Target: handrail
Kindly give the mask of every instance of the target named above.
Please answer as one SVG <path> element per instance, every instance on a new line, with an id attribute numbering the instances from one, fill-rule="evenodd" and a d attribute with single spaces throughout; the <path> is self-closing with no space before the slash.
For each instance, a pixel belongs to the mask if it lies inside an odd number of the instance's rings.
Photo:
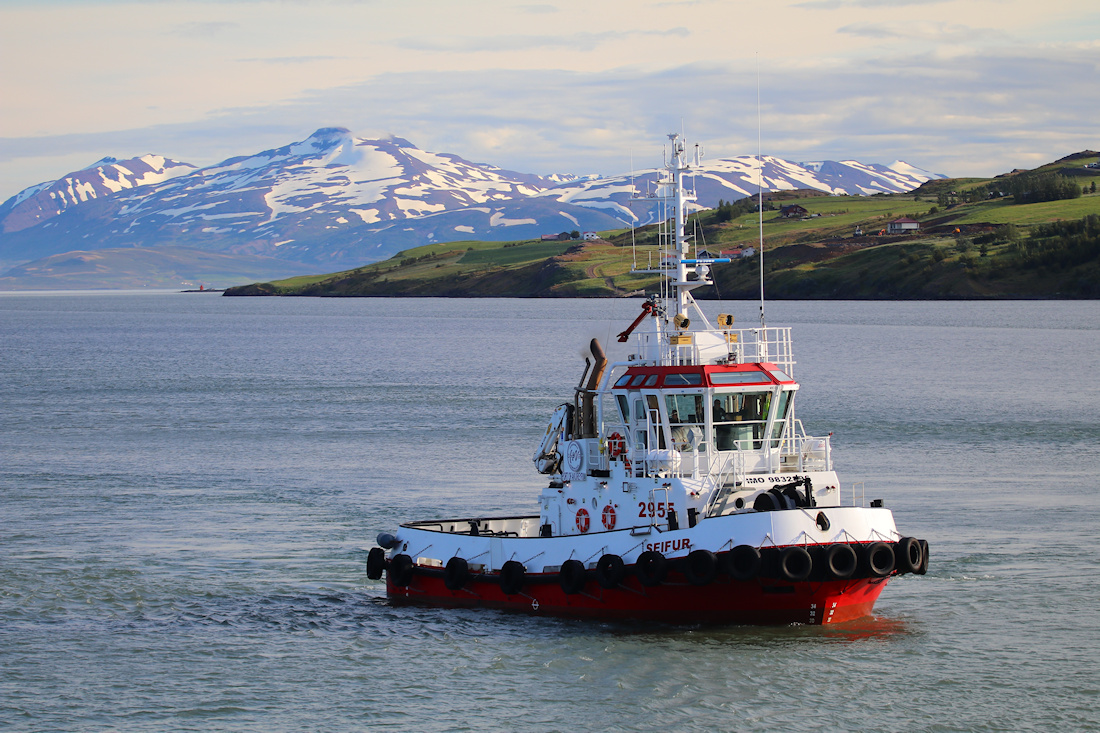
<path id="1" fill-rule="evenodd" d="M 725 362 L 738 364 L 762 362 L 774 363 L 786 373 L 793 378 L 794 359 L 790 327 L 759 327 L 755 328 L 727 329 L 713 328 L 679 332 L 660 332 L 657 359 L 649 358 L 635 364 L 651 360 L 659 364 L 683 365 L 703 363 L 697 334 L 712 334 L 720 342 L 726 342 L 728 350 Z M 652 336 L 652 334 L 635 333 L 630 336 L 640 355 L 648 350 L 642 338 Z M 690 337 L 689 343 L 673 343 L 674 339 L 679 342 L 685 336 Z"/>
<path id="2" fill-rule="evenodd" d="M 861 507 L 864 506 L 865 500 L 865 481 L 852 482 L 852 505 Z M 856 502 L 856 492 L 858 486 L 859 488 L 859 503 Z"/>

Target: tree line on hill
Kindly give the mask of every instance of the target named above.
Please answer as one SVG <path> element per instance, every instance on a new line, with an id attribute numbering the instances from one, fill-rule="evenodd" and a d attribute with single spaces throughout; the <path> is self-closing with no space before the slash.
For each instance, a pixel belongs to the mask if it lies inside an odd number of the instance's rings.
<path id="1" fill-rule="evenodd" d="M 729 221 L 749 213 L 754 213 L 758 211 L 758 199 L 752 195 L 738 200 L 729 202 L 719 199 L 718 203 L 714 210 L 713 219 L 714 224 Z M 771 201 L 764 200 L 763 211 L 770 211 L 776 208 Z"/>
<path id="2" fill-rule="evenodd" d="M 1021 264 L 1027 267 L 1044 267 L 1054 270 L 1063 270 L 1088 263 L 1100 261 L 1100 214 L 1091 214 L 1077 221 L 1058 221 L 1034 226 L 1028 237 L 1017 242 L 1014 246 Z"/>
<path id="3" fill-rule="evenodd" d="M 959 203 L 968 203 L 1006 197 L 1012 197 L 1014 204 L 1025 204 L 1079 198 L 1086 189 L 1068 177 L 1053 173 L 1022 173 L 1007 178 L 999 179 L 959 192 L 940 192 L 938 196 L 939 206 L 948 206 Z M 1094 181 L 1087 189 L 1093 194 L 1096 190 L 1096 185 Z"/>

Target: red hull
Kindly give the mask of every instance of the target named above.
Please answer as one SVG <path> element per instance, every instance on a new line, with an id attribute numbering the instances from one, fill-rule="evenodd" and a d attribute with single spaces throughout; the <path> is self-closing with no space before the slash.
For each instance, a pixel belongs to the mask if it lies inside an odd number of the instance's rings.
<path id="1" fill-rule="evenodd" d="M 871 578 L 795 583 L 766 579 L 741 582 L 722 577 L 704 586 L 693 586 L 674 572 L 666 582 L 654 587 L 644 587 L 636 577 L 629 577 L 617 588 L 609 590 L 589 581 L 581 593 L 565 594 L 555 576 L 530 576 L 521 593 L 506 595 L 494 578 L 473 580 L 460 590 L 447 590 L 442 576 L 417 573 L 408 587 L 398 587 L 387 581 L 387 593 L 393 601 L 453 607 L 483 607 L 557 616 L 649 620 L 679 623 L 709 623 L 770 625 L 839 623 L 869 615 L 888 578 Z"/>

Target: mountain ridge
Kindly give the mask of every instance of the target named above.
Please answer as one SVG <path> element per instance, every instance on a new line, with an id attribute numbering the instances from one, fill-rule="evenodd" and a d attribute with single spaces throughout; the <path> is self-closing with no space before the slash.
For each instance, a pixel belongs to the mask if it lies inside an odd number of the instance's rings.
<path id="1" fill-rule="evenodd" d="M 322 127 L 303 140 L 250 155 L 236 156 L 204 168 L 154 155 L 121 161 L 106 158 L 80 171 L 23 190 L 0 205 L 0 270 L 73 250 L 173 246 L 213 252 L 260 255 L 330 270 L 384 259 L 398 251 L 423 244 L 471 239 L 491 241 L 530 239 L 563 231 L 604 231 L 655 222 L 662 214 L 656 207 L 631 207 L 630 183 L 642 188 L 656 186 L 658 171 L 600 177 L 560 174 L 541 176 L 468 161 L 454 154 L 425 151 L 395 134 L 374 140 L 357 137 L 344 127 Z M 702 162 L 695 177 L 699 199 L 692 209 L 714 207 L 719 199 L 734 200 L 754 193 L 761 174 L 767 189 L 813 188 L 831 193 L 902 192 L 940 176 L 901 162 L 886 166 L 848 161 L 820 161 L 817 171 L 781 158 L 745 156 Z"/>

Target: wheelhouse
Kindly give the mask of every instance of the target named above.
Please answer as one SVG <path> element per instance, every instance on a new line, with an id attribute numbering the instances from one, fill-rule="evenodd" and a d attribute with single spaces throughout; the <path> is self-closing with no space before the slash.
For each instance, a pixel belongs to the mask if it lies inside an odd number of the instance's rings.
<path id="1" fill-rule="evenodd" d="M 696 474 L 717 472 L 735 461 L 742 472 L 777 470 L 791 461 L 782 459 L 802 453 L 793 417 L 793 397 L 800 385 L 775 363 L 764 362 L 738 365 L 658 366 L 629 366 L 610 388 L 611 404 L 601 399 L 603 434 L 624 442 L 623 448 L 634 476 L 650 475 L 653 471 Z"/>

